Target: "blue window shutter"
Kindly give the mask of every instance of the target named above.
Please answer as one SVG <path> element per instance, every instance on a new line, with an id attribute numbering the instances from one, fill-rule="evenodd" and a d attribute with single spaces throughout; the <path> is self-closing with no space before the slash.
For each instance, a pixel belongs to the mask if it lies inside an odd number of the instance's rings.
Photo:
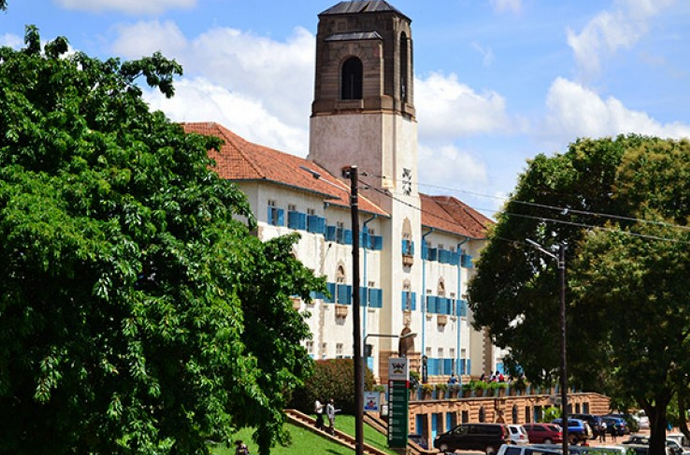
<path id="1" fill-rule="evenodd" d="M 325 218 L 320 217 L 316 215 L 309 215 L 307 218 L 307 230 L 312 233 L 323 234 L 325 230 Z"/>
<path id="2" fill-rule="evenodd" d="M 471 374 L 471 359 L 467 359 L 466 364 L 467 362 L 467 374 Z"/>
<path id="3" fill-rule="evenodd" d="M 375 250 L 382 250 L 383 244 L 383 240 L 382 236 L 372 236 L 372 249 Z"/>
<path id="4" fill-rule="evenodd" d="M 460 253 L 456 252 L 453 252 L 452 254 L 451 263 L 454 265 L 459 265 L 460 263 Z"/>
<path id="5" fill-rule="evenodd" d="M 414 292 L 413 291 L 411 299 L 412 301 L 412 311 L 415 311 L 416 309 L 416 293 Z"/>
<path id="6" fill-rule="evenodd" d="M 326 303 L 333 303 L 335 302 L 336 294 L 336 283 L 328 282 L 327 284 L 327 288 L 330 295 L 325 300 Z"/>
<path id="7" fill-rule="evenodd" d="M 437 311 L 437 296 L 433 296 L 429 295 L 431 296 L 427 296 L 427 307 L 426 309 L 427 313 L 436 313 Z"/>
<path id="8" fill-rule="evenodd" d="M 346 288 L 346 300 L 347 304 L 351 304 L 352 302 L 352 287 L 351 285 L 347 285 Z"/>
<path id="9" fill-rule="evenodd" d="M 415 245 L 413 241 L 410 241 L 410 254 L 413 255 L 414 255 L 415 247 Z"/>
<path id="10" fill-rule="evenodd" d="M 288 227 L 292 229 L 299 229 L 304 230 L 306 227 L 306 214 L 300 212 L 294 211 L 288 211 Z"/>
<path id="11" fill-rule="evenodd" d="M 376 289 L 372 288 L 371 290 L 370 288 L 370 306 L 374 308 L 382 308 L 382 289 Z"/>
<path id="12" fill-rule="evenodd" d="M 364 307 L 371 306 L 367 304 L 367 302 L 369 293 L 368 292 L 368 288 L 366 287 L 360 287 L 359 291 L 360 295 L 360 307 Z"/>
<path id="13" fill-rule="evenodd" d="M 340 304 L 349 304 L 347 289 L 347 285 L 343 284 L 338 284 L 337 287 L 337 303 Z"/>
<path id="14" fill-rule="evenodd" d="M 336 233 L 337 229 L 336 226 L 326 226 L 325 237 L 327 241 L 335 241 L 336 239 Z"/>
<path id="15" fill-rule="evenodd" d="M 274 208 L 272 206 L 268 206 L 267 211 L 267 223 L 272 225 L 273 223 L 274 225 L 273 218 L 273 212 Z"/>
<path id="16" fill-rule="evenodd" d="M 407 293 L 406 291 L 402 291 L 401 298 L 401 308 L 403 311 L 406 310 L 406 299 Z"/>
<path id="17" fill-rule="evenodd" d="M 284 213 L 284 209 L 276 209 L 278 213 L 278 221 L 277 225 L 280 226 L 284 226 L 285 224 Z"/>
<path id="18" fill-rule="evenodd" d="M 344 241 L 343 243 L 347 245 L 352 245 L 353 235 L 352 230 L 345 230 L 344 233 Z"/>
<path id="19" fill-rule="evenodd" d="M 429 249 L 427 245 L 425 244 L 422 245 L 422 250 L 421 255 L 423 260 L 428 260 L 428 251 Z"/>
<path id="20" fill-rule="evenodd" d="M 403 239 L 402 242 L 402 254 L 404 255 L 408 253 L 408 245 L 409 241 Z"/>

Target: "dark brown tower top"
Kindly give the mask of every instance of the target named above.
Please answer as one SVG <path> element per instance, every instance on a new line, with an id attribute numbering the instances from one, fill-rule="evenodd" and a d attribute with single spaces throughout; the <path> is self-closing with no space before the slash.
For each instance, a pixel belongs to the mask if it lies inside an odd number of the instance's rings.
<path id="1" fill-rule="evenodd" d="M 385 1 L 381 0 L 357 0 L 341 2 L 319 14 L 316 48 L 316 67 L 314 101 L 312 105 L 312 116 L 352 113 L 396 113 L 414 119 L 412 38 L 409 18 Z"/>
<path id="2" fill-rule="evenodd" d="M 343 1 L 326 10 L 319 14 L 319 16 L 345 14 L 358 14 L 370 12 L 393 12 L 406 18 L 410 22 L 412 21 L 398 10 L 385 1 L 381 0 L 355 0 L 353 1 Z"/>

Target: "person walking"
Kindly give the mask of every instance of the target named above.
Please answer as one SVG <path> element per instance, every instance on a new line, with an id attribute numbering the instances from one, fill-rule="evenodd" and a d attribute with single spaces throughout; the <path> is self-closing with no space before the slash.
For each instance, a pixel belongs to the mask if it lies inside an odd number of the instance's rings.
<path id="1" fill-rule="evenodd" d="M 334 435 L 335 433 L 335 428 L 334 424 L 335 418 L 335 413 L 336 411 L 334 407 L 334 400 L 331 398 L 326 406 L 326 414 L 328 418 L 329 422 L 329 430 L 330 434 Z"/>
<path id="2" fill-rule="evenodd" d="M 599 432 L 599 441 L 602 442 L 606 442 L 607 425 L 605 421 L 602 420 L 600 423 Z"/>
<path id="3" fill-rule="evenodd" d="M 324 410 L 324 406 L 320 401 L 318 398 L 315 401 L 314 407 L 314 411 L 316 415 L 316 420 L 315 424 L 317 429 L 322 430 L 324 429 L 324 419 L 323 414 Z"/>

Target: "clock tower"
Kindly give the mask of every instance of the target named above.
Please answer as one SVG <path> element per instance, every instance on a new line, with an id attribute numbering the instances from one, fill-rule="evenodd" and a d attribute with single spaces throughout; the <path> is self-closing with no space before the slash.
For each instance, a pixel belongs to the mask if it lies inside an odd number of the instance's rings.
<path id="1" fill-rule="evenodd" d="M 413 98 L 413 70 L 411 20 L 384 0 L 368 1 L 356 0 L 341 2 L 320 14 L 316 42 L 316 68 L 314 98 L 311 117 L 309 158 L 339 177 L 342 167 L 357 165 L 361 173 L 366 173 L 365 182 L 404 199 L 412 198 L 409 203 L 419 206 L 417 191 L 417 128 Z M 388 212 L 392 209 L 393 198 L 373 190 L 364 193 Z"/>
<path id="2" fill-rule="evenodd" d="M 361 267 L 367 271 L 367 260 L 379 262 L 380 275 L 374 284 L 383 288 L 383 307 L 380 312 L 365 309 L 366 332 L 384 334 L 422 333 L 422 313 L 416 308 L 415 295 L 422 296 L 421 225 L 421 205 L 417 184 L 418 137 L 413 98 L 413 51 L 410 19 L 383 0 L 356 0 L 340 2 L 320 14 L 316 41 L 316 65 L 314 97 L 310 122 L 310 137 L 309 158 L 336 176 L 340 176 L 343 168 L 355 165 L 359 168 L 361 194 L 377 204 L 390 215 L 390 219 L 378 226 L 384 241 L 379 257 L 372 252 L 369 260 L 365 249 Z M 398 355 L 398 342 L 390 339 L 377 340 L 378 348 L 377 360 L 387 365 L 387 357 Z M 420 358 L 413 345 L 405 349 L 408 357 Z M 367 286 L 373 277 L 360 284 Z"/>

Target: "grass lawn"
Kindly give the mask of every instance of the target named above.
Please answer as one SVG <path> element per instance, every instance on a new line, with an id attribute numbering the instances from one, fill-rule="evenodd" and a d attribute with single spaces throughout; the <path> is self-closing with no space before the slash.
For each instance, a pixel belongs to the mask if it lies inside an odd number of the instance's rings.
<path id="1" fill-rule="evenodd" d="M 291 424 L 286 424 L 292 437 L 292 444 L 287 447 L 277 446 L 271 449 L 271 455 L 293 455 L 316 454 L 341 455 L 352 455 L 352 450 L 331 441 L 302 428 Z M 395 455 L 395 453 L 387 448 L 387 437 L 365 424 L 364 429 L 364 442 L 390 454 Z M 336 419 L 336 428 L 355 437 L 355 423 L 354 416 L 338 415 Z M 245 429 L 236 434 L 233 440 L 242 439 L 248 446 L 252 455 L 258 454 L 258 448 L 251 439 L 252 429 Z M 227 448 L 218 446 L 212 448 L 213 455 L 234 455 L 235 447 Z"/>

